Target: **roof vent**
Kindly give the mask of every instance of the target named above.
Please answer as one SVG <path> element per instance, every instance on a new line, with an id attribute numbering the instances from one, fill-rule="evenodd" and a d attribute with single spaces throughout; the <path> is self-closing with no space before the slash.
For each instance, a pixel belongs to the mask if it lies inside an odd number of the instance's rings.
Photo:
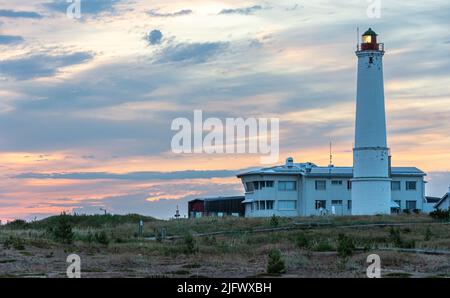
<path id="1" fill-rule="evenodd" d="M 286 160 L 286 167 L 290 168 L 293 167 L 294 163 L 294 159 L 292 157 L 288 157 Z"/>

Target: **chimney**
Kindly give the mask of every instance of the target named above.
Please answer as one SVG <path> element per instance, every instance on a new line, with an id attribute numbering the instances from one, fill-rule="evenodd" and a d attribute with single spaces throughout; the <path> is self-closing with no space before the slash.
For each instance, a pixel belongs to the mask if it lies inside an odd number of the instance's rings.
<path id="1" fill-rule="evenodd" d="M 291 168 L 293 167 L 294 161 L 292 157 L 288 157 L 286 160 L 286 167 Z"/>

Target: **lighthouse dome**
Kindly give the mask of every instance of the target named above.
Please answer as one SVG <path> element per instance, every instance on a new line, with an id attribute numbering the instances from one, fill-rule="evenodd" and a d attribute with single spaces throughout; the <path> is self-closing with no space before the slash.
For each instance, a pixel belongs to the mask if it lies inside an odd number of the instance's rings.
<path id="1" fill-rule="evenodd" d="M 370 36 L 368 35 L 373 36 L 377 36 L 377 34 L 370 28 L 362 35 L 366 36 Z"/>

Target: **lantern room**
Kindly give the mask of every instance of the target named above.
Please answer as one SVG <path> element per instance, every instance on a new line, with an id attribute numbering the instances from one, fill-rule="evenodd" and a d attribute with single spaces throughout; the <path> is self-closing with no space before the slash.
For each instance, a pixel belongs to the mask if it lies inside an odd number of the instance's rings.
<path id="1" fill-rule="evenodd" d="M 369 51 L 373 50 L 377 51 L 380 50 L 380 44 L 377 43 L 377 35 L 370 27 L 362 36 L 362 42 L 360 50 L 363 51 Z"/>

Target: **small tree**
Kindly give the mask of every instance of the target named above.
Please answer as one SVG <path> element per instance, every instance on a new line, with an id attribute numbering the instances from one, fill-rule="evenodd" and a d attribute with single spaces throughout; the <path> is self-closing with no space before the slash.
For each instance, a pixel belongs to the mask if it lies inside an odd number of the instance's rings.
<path id="1" fill-rule="evenodd" d="M 59 217 L 56 226 L 53 228 L 52 233 L 56 241 L 62 242 L 63 243 L 70 244 L 73 242 L 74 234 L 72 230 L 72 227 L 69 221 L 69 216 L 64 213 L 62 213 Z"/>
<path id="2" fill-rule="evenodd" d="M 285 264 L 280 251 L 278 250 L 271 250 L 268 257 L 267 272 L 269 274 L 275 274 L 277 275 L 285 272 Z"/>
<path id="3" fill-rule="evenodd" d="M 198 249 L 195 238 L 189 233 L 187 233 L 184 238 L 185 252 L 188 254 L 195 254 L 198 250 Z"/>
<path id="4" fill-rule="evenodd" d="M 430 241 L 433 235 L 433 234 L 429 227 L 428 226 L 425 232 L 425 235 L 424 240 L 426 241 Z"/>
<path id="5" fill-rule="evenodd" d="M 102 230 L 101 232 L 95 234 L 95 238 L 96 242 L 97 242 L 104 245 L 108 245 L 110 241 L 108 236 L 105 231 Z"/>
<path id="6" fill-rule="evenodd" d="M 352 256 L 355 250 L 355 244 L 352 238 L 347 236 L 344 234 L 339 234 L 338 239 L 338 243 L 337 247 L 338 255 L 343 261 L 345 263 L 346 263 L 349 257 Z"/>
<path id="7" fill-rule="evenodd" d="M 279 221 L 278 217 L 274 214 L 273 214 L 270 220 L 270 226 L 273 227 L 278 227 L 279 223 Z"/>
<path id="8" fill-rule="evenodd" d="M 298 235 L 296 239 L 296 244 L 300 249 L 304 248 L 308 248 L 310 244 L 310 240 L 309 239 L 305 234 L 302 233 Z"/>
<path id="9" fill-rule="evenodd" d="M 395 244 L 396 245 L 400 247 L 401 246 L 403 241 L 402 242 L 400 231 L 398 228 L 396 230 L 392 225 L 390 228 L 390 233 L 389 231 L 391 242 L 392 240 Z"/>

